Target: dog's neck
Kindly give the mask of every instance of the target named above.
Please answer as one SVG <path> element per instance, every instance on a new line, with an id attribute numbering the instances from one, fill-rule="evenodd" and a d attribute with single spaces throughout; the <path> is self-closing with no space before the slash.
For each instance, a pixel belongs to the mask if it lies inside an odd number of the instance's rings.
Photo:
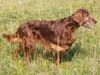
<path id="1" fill-rule="evenodd" d="M 70 16 L 68 17 L 63 19 L 63 21 L 64 21 L 66 25 L 66 29 L 67 29 L 74 33 L 76 29 L 78 29 L 80 27 L 79 23 L 76 22 L 72 16 Z"/>

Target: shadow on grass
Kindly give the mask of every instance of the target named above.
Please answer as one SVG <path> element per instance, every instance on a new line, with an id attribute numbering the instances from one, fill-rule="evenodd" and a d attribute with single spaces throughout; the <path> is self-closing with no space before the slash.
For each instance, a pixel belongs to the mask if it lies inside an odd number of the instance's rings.
<path id="1" fill-rule="evenodd" d="M 62 63 L 67 61 L 71 61 L 74 56 L 79 53 L 80 49 L 81 51 L 82 49 L 80 45 L 82 44 L 79 43 L 77 43 L 73 45 L 67 53 L 64 53 L 62 57 L 61 56 L 61 61 Z M 37 60 L 37 59 L 42 57 L 44 59 L 48 60 L 52 62 L 54 62 L 53 56 L 51 52 L 45 53 L 44 52 L 43 48 L 41 47 L 37 47 L 34 49 L 36 49 L 32 54 L 31 58 L 32 56 L 32 60 Z"/>
<path id="2" fill-rule="evenodd" d="M 62 60 L 62 62 L 71 61 L 74 56 L 79 53 L 80 50 L 82 50 L 81 46 L 79 46 L 81 45 L 77 43 L 72 47 L 71 47 L 69 51 L 63 55 Z"/>
<path id="3" fill-rule="evenodd" d="M 73 46 L 72 46 L 68 52 L 64 53 L 62 57 L 61 56 L 61 61 L 62 63 L 67 61 L 71 61 L 74 56 L 79 53 L 80 49 L 81 51 L 82 49 L 79 43 L 77 43 Z M 43 54 L 43 58 L 46 59 L 51 60 L 49 61 L 54 61 L 52 55 L 52 53 L 46 53 L 44 56 Z"/>

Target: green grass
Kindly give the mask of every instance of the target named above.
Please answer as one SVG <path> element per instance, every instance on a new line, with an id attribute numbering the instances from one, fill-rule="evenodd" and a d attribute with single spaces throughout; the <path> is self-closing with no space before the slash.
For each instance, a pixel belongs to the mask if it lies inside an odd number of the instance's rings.
<path id="1" fill-rule="evenodd" d="M 0 0 L 0 75 L 100 75 L 100 24 L 100 1 L 98 0 Z M 37 46 L 36 50 L 36 54 L 35 54 L 31 64 L 29 65 L 24 61 L 22 56 L 20 56 L 15 62 L 12 58 L 12 53 L 16 47 L 16 45 L 14 46 L 9 45 L 2 37 L 1 34 L 5 32 L 8 33 L 14 33 L 19 26 L 26 21 L 32 19 L 37 19 L 41 20 L 44 19 L 53 20 L 63 18 L 68 16 L 72 14 L 72 12 L 73 12 L 79 8 L 84 8 L 88 9 L 91 14 L 97 21 L 98 22 L 94 28 L 92 29 L 91 30 L 83 27 L 80 27 L 75 33 L 77 40 L 73 45 L 69 53 L 65 58 L 72 59 L 71 61 L 64 61 L 58 66 L 55 65 L 50 59 L 51 58 L 46 58 L 46 57 L 42 52 L 43 49 L 41 47 Z"/>

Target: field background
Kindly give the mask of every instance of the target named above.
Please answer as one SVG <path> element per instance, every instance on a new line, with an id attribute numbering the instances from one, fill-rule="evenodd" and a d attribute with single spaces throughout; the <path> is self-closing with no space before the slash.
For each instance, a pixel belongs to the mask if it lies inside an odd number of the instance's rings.
<path id="1" fill-rule="evenodd" d="M 100 75 L 100 24 L 100 0 L 0 0 L 0 75 Z M 76 10 L 79 8 L 84 8 L 88 9 L 92 16 L 96 19 L 98 23 L 96 25 L 93 29 L 89 29 L 82 27 L 79 28 L 75 33 L 77 40 L 73 45 L 70 50 L 70 52 L 66 55 L 65 59 L 63 59 L 62 63 L 58 66 L 56 66 L 50 59 L 53 57 L 49 57 L 47 58 L 43 53 L 41 45 L 37 45 L 36 48 L 36 52 L 34 56 L 33 57 L 32 63 L 29 65 L 23 60 L 23 56 L 19 56 L 19 57 L 15 62 L 12 58 L 12 53 L 17 46 L 16 45 L 16 44 L 11 46 L 11 45 L 6 42 L 2 37 L 2 33 L 10 33 L 8 34 L 14 33 L 19 26 L 26 21 L 32 19 L 37 19 L 41 20 L 45 19 L 50 20 L 60 19 L 66 17 L 70 15 Z"/>

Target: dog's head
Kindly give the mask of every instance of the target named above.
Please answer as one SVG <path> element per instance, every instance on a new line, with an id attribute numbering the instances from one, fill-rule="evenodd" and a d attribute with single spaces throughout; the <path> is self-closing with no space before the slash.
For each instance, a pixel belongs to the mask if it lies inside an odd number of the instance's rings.
<path id="1" fill-rule="evenodd" d="M 89 12 L 85 9 L 78 9 L 73 15 L 74 20 L 81 26 L 84 26 L 89 28 L 93 28 L 97 21 L 91 17 L 90 16 Z"/>

